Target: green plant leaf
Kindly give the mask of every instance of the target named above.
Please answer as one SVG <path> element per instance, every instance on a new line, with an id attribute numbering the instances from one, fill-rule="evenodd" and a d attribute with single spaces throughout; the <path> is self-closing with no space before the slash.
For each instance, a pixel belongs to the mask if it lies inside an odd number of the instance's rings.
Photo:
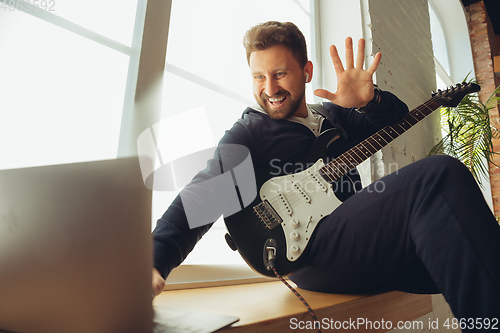
<path id="1" fill-rule="evenodd" d="M 470 94 L 466 95 L 456 107 L 443 107 L 439 109 L 441 117 L 441 123 L 444 134 L 443 138 L 432 148 L 429 155 L 444 154 L 454 157 L 458 159 L 467 166 L 479 184 L 483 187 L 481 179 L 489 176 L 489 165 L 493 164 L 493 156 L 499 153 L 494 151 L 493 146 L 493 139 L 500 139 L 500 130 L 491 125 L 490 120 L 489 111 L 500 104 L 500 87 L 499 85 L 485 103 L 481 102 L 477 93 Z M 474 78 L 467 83 L 476 83 Z"/>

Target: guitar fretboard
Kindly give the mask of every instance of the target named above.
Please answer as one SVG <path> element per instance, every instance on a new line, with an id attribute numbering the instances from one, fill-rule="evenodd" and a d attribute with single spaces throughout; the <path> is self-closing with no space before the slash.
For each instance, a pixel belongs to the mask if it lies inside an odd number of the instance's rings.
<path id="1" fill-rule="evenodd" d="M 429 100 L 405 115 L 400 121 L 395 124 L 385 127 L 361 142 L 335 159 L 318 170 L 321 175 L 329 182 L 335 181 L 352 169 L 364 161 L 388 144 L 411 128 L 442 105 L 433 98 Z"/>

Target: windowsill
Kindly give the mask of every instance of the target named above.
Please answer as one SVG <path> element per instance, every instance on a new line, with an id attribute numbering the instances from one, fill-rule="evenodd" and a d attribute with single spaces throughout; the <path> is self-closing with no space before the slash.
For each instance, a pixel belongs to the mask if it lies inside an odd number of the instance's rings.
<path id="1" fill-rule="evenodd" d="M 263 276 L 255 272 L 246 265 L 201 265 L 182 265 L 173 270 L 168 277 L 166 283 L 164 290 L 174 290 L 200 288 L 225 286 L 232 285 L 253 283 L 268 282 L 273 280 Z"/>
<path id="2" fill-rule="evenodd" d="M 194 311 L 202 311 L 236 316 L 241 319 L 226 330 L 236 333 L 249 332 L 289 332 L 293 321 L 297 322 L 301 321 L 306 322 L 311 320 L 305 308 L 292 292 L 279 281 L 272 282 L 183 290 L 164 291 L 153 300 L 155 305 L 179 308 Z M 314 292 L 297 289 L 315 311 L 317 317 L 320 322 L 326 318 L 327 322 L 336 321 L 342 322 L 361 318 L 374 322 L 390 322 L 395 326 L 400 321 L 412 321 L 432 311 L 431 295 L 408 294 L 396 291 L 372 295 L 351 295 L 333 294 Z M 363 327 L 362 331 L 366 332 L 375 331 Z"/>

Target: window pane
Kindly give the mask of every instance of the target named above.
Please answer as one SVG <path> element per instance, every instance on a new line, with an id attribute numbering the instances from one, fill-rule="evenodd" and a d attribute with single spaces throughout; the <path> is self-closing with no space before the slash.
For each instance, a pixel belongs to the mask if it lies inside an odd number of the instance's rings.
<path id="1" fill-rule="evenodd" d="M 131 47 L 137 5 L 137 0 L 88 0 L 84 1 L 78 0 L 45 0 L 52 5 L 52 13 L 104 36 Z"/>
<path id="2" fill-rule="evenodd" d="M 448 51 L 445 36 L 441 22 L 438 17 L 432 6 L 429 3 L 429 9 L 431 30 L 432 42 L 434 55 L 445 71 L 450 75 L 450 67 L 449 62 Z"/>
<path id="3" fill-rule="evenodd" d="M 0 78 L 0 90 L 2 94 L 0 101 L 0 150 L 2 154 L 0 168 L 11 168 L 113 158 L 116 156 L 128 67 L 129 57 L 25 13 L 17 11 L 0 11 L 0 58 L 2 62 L 2 74 Z"/>
<path id="4" fill-rule="evenodd" d="M 251 26 L 270 20 L 294 22 L 304 34 L 308 42 L 309 56 L 311 47 L 310 29 L 311 23 L 310 0 L 268 0 L 246 1 L 222 0 L 173 0 L 167 50 L 167 60 L 162 110 L 162 121 L 174 121 L 174 115 L 187 114 L 196 108 L 204 110 L 212 138 L 201 138 L 191 133 L 189 129 L 192 119 L 177 125 L 185 128 L 185 133 L 175 143 L 189 142 L 188 154 L 197 145 L 190 140 L 201 141 L 198 149 L 202 150 L 206 141 L 217 142 L 241 115 L 246 107 L 255 103 L 253 96 L 251 80 L 245 53 L 242 43 L 244 34 Z M 237 253 L 230 250 L 224 240 L 225 226 L 220 219 L 203 238 L 184 263 L 225 264 L 243 262 Z M 165 210 L 176 193 L 154 192 L 153 226 Z M 307 98 L 312 102 L 312 88 L 308 84 Z"/>

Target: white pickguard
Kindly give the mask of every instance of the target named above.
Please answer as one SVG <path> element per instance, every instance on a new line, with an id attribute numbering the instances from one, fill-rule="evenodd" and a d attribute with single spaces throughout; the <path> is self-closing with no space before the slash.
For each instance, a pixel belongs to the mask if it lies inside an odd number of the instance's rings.
<path id="1" fill-rule="evenodd" d="M 291 261 L 296 261 L 300 256 L 307 245 L 319 221 L 324 217 L 328 215 L 342 203 L 335 195 L 330 184 L 329 184 L 319 175 L 318 170 L 324 166 L 323 160 L 319 159 L 313 166 L 301 172 L 295 174 L 276 177 L 269 180 L 263 184 L 260 190 L 260 197 L 263 201 L 267 200 L 282 219 L 283 221 L 281 224 L 286 238 L 287 258 Z"/>

